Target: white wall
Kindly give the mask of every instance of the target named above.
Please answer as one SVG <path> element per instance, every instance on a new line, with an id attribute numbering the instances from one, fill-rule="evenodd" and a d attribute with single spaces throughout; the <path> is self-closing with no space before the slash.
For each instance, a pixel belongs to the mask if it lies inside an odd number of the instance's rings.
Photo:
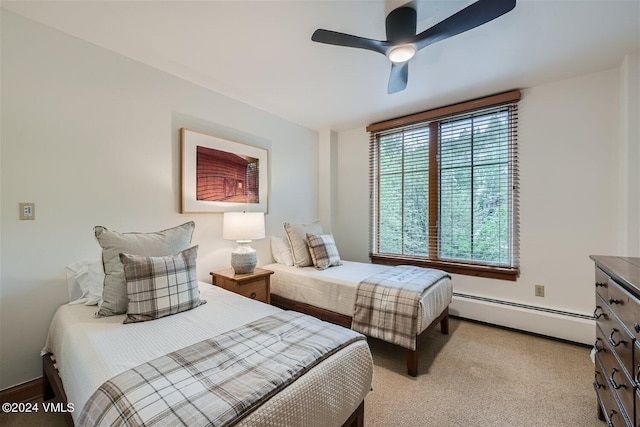
<path id="1" fill-rule="evenodd" d="M 516 282 L 454 275 L 454 292 L 586 315 L 592 314 L 594 307 L 594 269 L 589 254 L 625 254 L 619 241 L 620 185 L 618 169 L 620 158 L 619 69 L 612 69 L 522 90 L 519 118 L 520 174 L 520 210 L 521 274 Z M 368 137 L 363 127 L 339 133 L 339 185 L 337 226 L 339 250 L 344 259 L 368 261 L 367 221 L 369 204 L 368 187 Z M 545 285 L 545 298 L 533 296 L 536 283 Z M 481 320 L 502 323 L 498 318 Z"/>
<path id="2" fill-rule="evenodd" d="M 319 208 L 318 219 L 322 225 L 324 232 L 328 233 L 333 231 L 337 206 L 337 190 L 338 186 L 337 177 L 338 170 L 337 159 L 337 142 L 338 136 L 335 131 L 324 130 L 319 133 L 319 173 L 318 178 Z"/>
<path id="3" fill-rule="evenodd" d="M 621 114 L 620 123 L 621 140 L 620 161 L 621 195 L 622 199 L 621 240 L 625 254 L 636 257 L 640 256 L 640 169 L 637 165 L 640 165 L 640 50 L 626 56 L 620 68 L 620 110 Z"/>
<path id="4" fill-rule="evenodd" d="M 193 220 L 197 223 L 192 242 L 199 245 L 198 278 L 210 281 L 209 270 L 229 267 L 230 252 L 235 244 L 221 239 L 221 214 L 179 215 L 180 177 L 179 128 L 186 127 L 270 149 L 270 175 L 269 213 L 266 217 L 267 234 L 281 234 L 281 222 L 285 219 L 305 221 L 318 217 L 318 134 L 314 132 L 92 45 L 27 20 L 3 10 L 1 30 L 1 134 L 0 315 L 0 390 L 41 376 L 40 351 L 44 344 L 49 323 L 57 307 L 67 301 L 65 266 L 82 259 L 100 257 L 100 249 L 93 235 L 93 227 L 100 224 L 119 231 L 154 231 Z M 36 202 L 36 221 L 18 221 L 18 202 Z M 261 264 L 271 261 L 268 239 L 254 242 Z"/>

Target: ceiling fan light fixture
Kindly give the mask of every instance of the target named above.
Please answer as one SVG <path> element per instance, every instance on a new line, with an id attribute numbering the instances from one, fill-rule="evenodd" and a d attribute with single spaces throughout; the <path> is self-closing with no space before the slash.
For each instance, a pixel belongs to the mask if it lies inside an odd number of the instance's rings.
<path id="1" fill-rule="evenodd" d="M 415 56 L 416 52 L 416 48 L 411 44 L 405 44 L 394 47 L 388 52 L 388 56 L 389 60 L 395 63 L 400 63 L 405 62 L 409 60 Z"/>
<path id="2" fill-rule="evenodd" d="M 489 22 L 511 11 L 516 5 L 516 0 L 476 0 L 470 5 L 419 33 L 416 33 L 417 13 L 413 6 L 405 5 L 392 10 L 385 18 L 386 40 L 377 40 L 318 28 L 312 35 L 312 41 L 333 45 L 369 50 L 385 55 L 392 63 L 388 87 L 388 93 L 394 93 L 404 90 L 407 85 L 409 60 L 413 58 L 418 51 L 430 45 L 473 29 Z M 418 2 L 409 2 L 415 4 Z"/>

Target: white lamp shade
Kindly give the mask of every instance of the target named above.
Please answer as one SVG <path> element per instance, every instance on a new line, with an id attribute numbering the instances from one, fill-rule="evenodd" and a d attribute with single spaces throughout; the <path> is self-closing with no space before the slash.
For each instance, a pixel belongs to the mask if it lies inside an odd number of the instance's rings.
<path id="1" fill-rule="evenodd" d="M 261 239 L 265 237 L 265 230 L 264 213 L 260 212 L 225 212 L 223 218 L 223 239 L 230 240 L 241 241 Z"/>

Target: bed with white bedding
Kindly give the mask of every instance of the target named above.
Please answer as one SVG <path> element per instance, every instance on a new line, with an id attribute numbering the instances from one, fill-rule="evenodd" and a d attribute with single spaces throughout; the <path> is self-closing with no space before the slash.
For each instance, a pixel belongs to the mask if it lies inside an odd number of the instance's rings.
<path id="1" fill-rule="evenodd" d="M 364 263 L 341 260 L 341 265 L 320 270 L 312 266 L 299 267 L 276 263 L 264 265 L 263 268 L 275 271 L 271 278 L 271 303 L 280 307 L 300 311 L 351 328 L 356 300 L 356 293 L 359 283 L 366 279 L 388 271 L 393 267 L 384 265 Z M 448 307 L 451 301 L 453 290 L 450 278 L 445 277 L 426 290 L 421 296 L 419 305 L 416 329 L 416 346 L 420 336 L 440 323 L 442 333 L 448 334 Z M 409 375 L 417 376 L 417 368 L 418 348 L 412 349 L 406 347 L 407 351 L 407 368 Z"/>
<path id="2" fill-rule="evenodd" d="M 95 307 L 80 305 L 65 305 L 59 308 L 52 322 L 43 355 L 43 363 L 46 382 L 60 400 L 73 404 L 72 421 L 77 423 L 88 399 L 103 383 L 128 370 L 149 361 L 212 337 L 219 336 L 245 324 L 282 312 L 279 308 L 251 300 L 201 281 L 199 287 L 201 298 L 208 302 L 190 310 L 148 322 L 122 324 L 127 315 L 94 318 Z M 370 351 L 366 341 L 358 340 L 331 354 L 263 403 L 228 425 L 256 426 L 341 425 L 362 422 L 364 398 L 371 388 L 373 367 Z"/>

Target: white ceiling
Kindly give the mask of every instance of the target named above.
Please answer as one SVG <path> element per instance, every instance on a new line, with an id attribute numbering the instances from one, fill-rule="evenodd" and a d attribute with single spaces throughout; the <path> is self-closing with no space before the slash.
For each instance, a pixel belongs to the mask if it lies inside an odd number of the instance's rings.
<path id="1" fill-rule="evenodd" d="M 409 82 L 406 90 L 392 95 L 386 94 L 390 65 L 386 57 L 375 52 L 316 43 L 309 40 L 315 28 L 323 28 L 381 40 L 385 39 L 384 19 L 387 13 L 403 3 L 396 1 L 154 1 L 2 1 L 2 7 L 70 34 L 315 130 L 344 130 L 435 107 L 515 88 L 522 88 L 617 66 L 626 54 L 640 49 L 640 0 L 557 1 L 519 0 L 514 10 L 485 25 L 423 49 L 409 64 Z M 418 12 L 418 33 L 468 5 L 474 1 L 417 0 L 413 2 Z"/>

